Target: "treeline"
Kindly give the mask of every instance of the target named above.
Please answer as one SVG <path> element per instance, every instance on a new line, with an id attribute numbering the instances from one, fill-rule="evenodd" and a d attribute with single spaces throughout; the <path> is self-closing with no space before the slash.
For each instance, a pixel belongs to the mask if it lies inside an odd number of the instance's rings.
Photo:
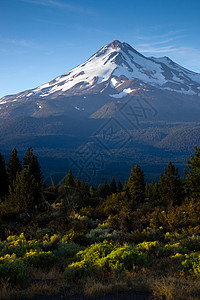
<path id="1" fill-rule="evenodd" d="M 15 147 L 10 156 L 8 163 L 6 164 L 2 154 L 0 154 L 0 220 L 9 219 L 9 214 L 17 218 L 17 214 L 25 214 L 32 218 L 39 213 L 45 212 L 59 206 L 60 210 L 59 220 L 58 225 L 66 224 L 68 216 L 73 212 L 88 216 L 94 219 L 99 219 L 104 220 L 108 218 L 110 223 L 114 228 L 126 231 L 127 230 L 143 229 L 147 226 L 158 226 L 171 221 L 166 221 L 166 218 L 177 218 L 181 220 L 182 216 L 174 216 L 187 207 L 191 208 L 192 212 L 185 226 L 192 222 L 196 224 L 197 220 L 196 213 L 198 210 L 200 195 L 200 148 L 196 147 L 194 153 L 187 162 L 188 170 L 185 170 L 185 178 L 181 178 L 176 167 L 170 161 L 162 174 L 161 174 L 158 182 L 153 181 L 149 184 L 145 182 L 144 174 L 139 165 L 134 166 L 131 171 L 128 181 L 122 183 L 120 179 L 117 183 L 114 176 L 109 184 L 107 181 L 97 187 L 89 186 L 85 181 L 78 178 L 74 178 L 71 169 L 60 186 L 53 183 L 48 187 L 44 185 L 41 169 L 36 154 L 35 156 L 31 147 L 27 151 L 22 161 L 19 160 Z M 188 210 L 184 217 L 188 214 Z"/>
<path id="2" fill-rule="evenodd" d="M 176 167 L 170 161 L 157 182 L 146 183 L 143 172 L 138 164 L 133 167 L 127 182 L 123 183 L 112 178 L 111 182 L 105 182 L 97 187 L 90 186 L 85 181 L 73 176 L 71 169 L 61 184 L 52 183 L 48 188 L 44 183 L 40 166 L 32 148 L 28 149 L 22 161 L 19 160 L 16 149 L 13 149 L 7 164 L 0 153 L 0 299 L 24 298 L 39 292 L 50 295 L 56 289 L 58 294 L 67 285 L 66 295 L 79 291 L 83 295 L 95 296 L 123 289 L 129 291 L 131 287 L 140 291 L 146 289 L 157 299 L 200 299 L 199 277 L 200 271 L 200 148 L 195 147 L 195 152 L 187 162 L 188 168 L 185 172 L 185 178 L 181 178 Z M 44 278 L 53 278 L 44 285 Z"/>

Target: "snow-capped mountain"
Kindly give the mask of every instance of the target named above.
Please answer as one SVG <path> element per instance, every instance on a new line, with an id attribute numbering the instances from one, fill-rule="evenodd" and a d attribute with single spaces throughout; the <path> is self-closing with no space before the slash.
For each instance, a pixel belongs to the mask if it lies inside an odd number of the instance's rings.
<path id="1" fill-rule="evenodd" d="M 36 99 L 37 110 L 44 107 L 45 100 L 59 98 L 59 96 L 73 96 L 93 94 L 103 94 L 115 99 L 123 98 L 128 95 L 133 95 L 147 91 L 152 88 L 184 95 L 196 96 L 200 96 L 200 74 L 187 70 L 166 57 L 157 58 L 153 57 L 145 57 L 134 49 L 128 44 L 116 40 L 105 46 L 92 56 L 84 63 L 51 81 L 36 88 L 14 95 L 4 97 L 0 99 L 0 116 L 6 116 L 5 108 L 14 107 L 18 104 Z M 78 106 L 74 105 L 74 109 L 81 110 Z"/>
<path id="2" fill-rule="evenodd" d="M 200 74 L 187 70 L 166 57 L 157 58 L 153 57 L 146 57 L 135 50 L 129 45 L 116 40 L 102 48 L 81 65 L 43 85 L 14 95 L 9 95 L 0 99 L 0 150 L 4 149 L 9 152 L 15 146 L 20 152 L 31 145 L 43 154 L 44 160 L 43 167 L 58 171 L 62 168 L 67 169 L 67 162 L 72 157 L 77 162 L 82 158 L 76 150 L 87 141 L 89 141 L 89 157 L 95 153 L 96 149 L 105 155 L 109 153 L 117 153 L 116 163 L 117 177 L 120 169 L 118 165 L 120 160 L 122 169 L 126 166 L 132 164 L 135 157 L 135 164 L 141 161 L 154 166 L 155 162 L 161 163 L 175 158 L 182 165 L 185 152 L 192 154 L 194 145 L 200 146 L 199 138 L 200 134 Z M 95 157 L 93 163 L 99 162 L 99 156 Z M 113 165 L 113 155 L 111 159 Z M 106 173 L 111 174 L 110 170 Z"/>
<path id="3" fill-rule="evenodd" d="M 34 93 L 38 93 L 40 97 L 45 97 L 57 93 L 58 95 L 66 92 L 75 94 L 76 93 L 88 92 L 97 87 L 99 92 L 103 92 L 105 88 L 109 85 L 113 88 L 113 92 L 122 85 L 123 85 L 124 81 L 136 79 L 155 87 L 175 91 L 180 93 L 193 95 L 200 94 L 200 74 L 189 71 L 176 64 L 167 57 L 159 58 L 146 58 L 126 43 L 122 43 L 118 41 L 114 41 L 101 49 L 86 62 L 67 73 L 54 79 L 54 80 L 35 89 L 26 96 L 34 95 Z M 125 89 L 123 96 L 127 93 L 131 93 L 132 89 Z M 124 80 L 123 80 L 119 77 L 124 77 Z"/>

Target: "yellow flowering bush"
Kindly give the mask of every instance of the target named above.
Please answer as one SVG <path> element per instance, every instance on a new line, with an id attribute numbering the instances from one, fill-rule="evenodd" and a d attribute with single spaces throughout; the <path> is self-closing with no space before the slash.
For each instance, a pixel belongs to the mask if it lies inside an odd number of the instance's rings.
<path id="1" fill-rule="evenodd" d="M 76 257 L 79 261 L 71 264 L 66 268 L 64 274 L 64 278 L 68 281 L 74 280 L 79 278 L 83 278 L 89 276 L 95 277 L 100 275 L 98 274 L 103 274 L 103 275 L 114 272 L 117 274 L 121 273 L 124 270 L 137 270 L 142 267 L 148 266 L 148 257 L 147 253 L 137 251 L 134 246 L 124 245 L 126 246 L 116 248 L 115 246 L 107 242 L 102 243 L 94 244 L 90 246 L 83 251 L 77 253 Z"/>
<path id="2" fill-rule="evenodd" d="M 0 257 L 0 281 L 3 280 L 9 280 L 9 281 L 12 285 L 16 285 L 22 288 L 28 286 L 29 280 L 29 274 L 28 269 L 24 262 L 21 259 L 17 258 L 15 254 L 11 255 L 11 257 L 8 253 L 7 255 Z"/>
<path id="3" fill-rule="evenodd" d="M 143 252 L 147 252 L 149 254 L 154 254 L 154 255 L 158 253 L 161 248 L 160 243 L 158 241 L 155 241 L 151 242 L 146 242 L 140 243 L 134 248 L 137 250 Z"/>
<path id="4" fill-rule="evenodd" d="M 78 252 L 76 256 L 77 260 L 87 260 L 92 262 L 98 260 L 96 259 L 102 258 L 108 255 L 114 248 L 114 247 L 111 243 L 105 242 L 101 243 L 97 243 L 93 244 L 87 248 L 83 251 Z"/>
<path id="5" fill-rule="evenodd" d="M 134 248 L 130 246 L 123 246 L 125 247 L 120 247 L 115 249 L 104 258 L 97 260 L 95 263 L 96 266 L 101 266 L 104 270 L 107 269 L 107 271 L 124 270 L 130 270 L 128 271 L 139 269 L 139 268 L 144 266 L 148 266 L 148 254 L 144 253 L 138 251 Z"/>
<path id="6" fill-rule="evenodd" d="M 90 276 L 91 276 L 92 272 L 92 263 L 85 260 L 83 260 L 79 262 L 75 262 L 71 264 L 67 267 L 66 268 L 63 275 L 64 275 L 64 279 L 67 281 L 73 281 Z"/>
<path id="7" fill-rule="evenodd" d="M 184 255 L 180 253 L 176 253 L 175 255 L 171 255 L 170 257 L 173 261 L 181 263 L 179 262 L 181 262 L 185 259 L 185 255 Z"/>
<path id="8" fill-rule="evenodd" d="M 3 246 L 0 251 L 0 255 L 2 256 L 8 254 L 12 255 L 14 253 L 19 258 L 24 256 L 27 251 L 31 250 L 35 250 L 40 248 L 40 243 L 36 240 L 31 240 L 27 241 L 23 233 L 19 236 L 9 236 L 5 242 L 4 241 Z"/>
<path id="9" fill-rule="evenodd" d="M 171 244 L 167 244 L 162 248 L 160 250 L 160 256 L 163 257 L 168 257 L 172 255 L 175 255 L 176 253 L 187 254 L 188 252 L 188 250 L 182 247 L 180 243 L 181 242 L 176 242 L 178 243 Z"/>
<path id="10" fill-rule="evenodd" d="M 28 265 L 36 267 L 48 267 L 52 266 L 55 262 L 56 261 L 56 257 L 52 252 L 52 251 L 45 252 L 41 250 L 39 251 L 31 251 L 26 253 L 23 258 L 24 262 Z"/>
<path id="11" fill-rule="evenodd" d="M 185 273 L 197 276 L 198 277 L 200 277 L 200 254 L 198 253 L 192 253 L 188 255 L 188 254 L 185 255 L 185 259 L 181 262 L 180 269 L 184 271 Z"/>

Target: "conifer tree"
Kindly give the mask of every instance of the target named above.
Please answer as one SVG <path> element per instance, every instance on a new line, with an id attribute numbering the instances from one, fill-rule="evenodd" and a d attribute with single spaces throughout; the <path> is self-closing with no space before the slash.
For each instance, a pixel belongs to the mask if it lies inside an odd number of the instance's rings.
<path id="1" fill-rule="evenodd" d="M 21 172 L 22 170 L 22 165 L 17 155 L 17 151 L 16 148 L 14 148 L 10 156 L 7 166 L 7 173 L 9 185 L 12 185 L 13 180 L 17 179 L 16 178 L 16 174 Z"/>
<path id="2" fill-rule="evenodd" d="M 120 179 L 118 182 L 117 192 L 119 193 L 122 192 L 123 188 L 123 185 Z"/>
<path id="3" fill-rule="evenodd" d="M 144 174 L 139 165 L 136 165 L 135 167 L 131 169 L 131 173 L 128 182 L 128 186 L 133 205 L 135 203 L 133 202 L 139 203 L 143 203 L 145 199 L 145 189 Z"/>
<path id="4" fill-rule="evenodd" d="M 113 176 L 110 184 L 110 189 L 111 193 L 116 193 L 117 192 L 117 188 L 115 179 Z"/>
<path id="5" fill-rule="evenodd" d="M 195 146 L 195 150 L 194 155 L 192 155 L 190 156 L 190 160 L 187 160 L 187 165 L 189 169 L 190 170 L 184 170 L 184 172 L 186 176 L 186 191 L 189 196 L 195 199 L 199 199 L 200 197 L 200 148 L 199 148 Z"/>
<path id="6" fill-rule="evenodd" d="M 70 169 L 66 177 L 63 182 L 64 185 L 70 187 L 75 187 L 74 179 L 72 173 L 72 172 Z"/>
<path id="7" fill-rule="evenodd" d="M 82 178 L 81 182 L 80 187 L 83 192 L 87 187 L 85 182 Z"/>
<path id="8" fill-rule="evenodd" d="M 1 197 L 5 196 L 8 192 L 8 180 L 6 171 L 5 162 L 3 155 L 0 152 L 0 197 Z"/>
<path id="9" fill-rule="evenodd" d="M 184 198 L 184 195 L 183 182 L 178 173 L 178 168 L 175 168 L 171 161 L 168 164 L 167 168 L 164 169 L 164 176 L 162 173 L 160 176 L 159 187 L 159 191 L 161 203 L 162 203 L 167 206 L 170 205 L 181 205 L 182 202 Z"/>
<path id="10" fill-rule="evenodd" d="M 145 198 L 149 199 L 150 197 L 150 188 L 148 183 L 146 183 L 145 186 Z"/>
<path id="11" fill-rule="evenodd" d="M 74 181 L 74 185 L 76 189 L 80 189 L 81 185 L 80 181 L 76 175 L 76 177 Z"/>
<path id="12" fill-rule="evenodd" d="M 83 180 L 82 180 L 80 185 L 80 189 L 82 193 L 82 194 L 86 194 L 84 193 L 89 194 L 89 188 L 87 183 Z"/>
<path id="13" fill-rule="evenodd" d="M 11 205 L 15 208 L 16 208 L 20 211 L 32 213 L 38 205 L 40 205 L 42 199 L 42 195 L 41 184 L 38 182 L 30 171 L 30 167 L 29 166 L 25 168 L 24 168 L 20 174 L 18 173 L 16 174 L 16 178 L 13 182 L 12 187 L 10 187 L 10 194 L 8 200 Z"/>
<path id="14" fill-rule="evenodd" d="M 128 183 L 129 182 L 125 181 L 123 187 L 123 191 L 128 198 L 130 198 L 130 195 Z"/>
<path id="15" fill-rule="evenodd" d="M 33 174 L 33 176 L 38 183 L 41 183 L 42 181 L 42 174 L 40 166 L 38 162 L 37 156 L 33 154 L 33 149 L 30 147 L 29 147 L 26 153 L 24 158 L 23 159 L 23 167 L 25 168 L 29 168 L 29 171 L 32 176 Z"/>
<path id="16" fill-rule="evenodd" d="M 99 184 L 97 190 L 97 196 L 99 197 L 103 197 L 103 188 L 101 184 Z"/>
<path id="17" fill-rule="evenodd" d="M 103 186 L 102 187 L 102 193 L 104 198 L 109 195 L 111 194 L 110 186 L 109 185 L 105 179 Z"/>
<path id="18" fill-rule="evenodd" d="M 94 195 L 93 187 L 91 186 L 90 185 L 89 192 L 90 196 L 93 197 Z"/>
<path id="19" fill-rule="evenodd" d="M 154 180 L 152 180 L 149 187 L 149 199 L 151 203 L 155 203 L 155 204 L 159 202 L 159 183 L 155 183 Z"/>

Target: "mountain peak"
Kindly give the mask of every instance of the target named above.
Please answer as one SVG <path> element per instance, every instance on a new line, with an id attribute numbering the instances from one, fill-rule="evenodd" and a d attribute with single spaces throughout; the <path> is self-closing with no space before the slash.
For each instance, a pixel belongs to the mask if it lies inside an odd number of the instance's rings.
<path id="1" fill-rule="evenodd" d="M 123 42 L 122 44 L 119 40 L 115 40 L 113 41 L 107 45 L 110 46 L 114 49 L 121 48 L 123 44 Z"/>
<path id="2" fill-rule="evenodd" d="M 87 61 L 66 73 L 62 74 L 51 81 L 35 88 L 21 93 L 0 99 L 0 117 L 3 111 L 3 107 L 7 108 L 9 103 L 10 106 L 26 100 L 36 99 L 37 103 L 38 109 L 42 108 L 43 99 L 53 98 L 55 99 L 59 96 L 65 96 L 82 95 L 96 93 L 103 93 L 112 98 L 121 98 L 130 93 L 136 93 L 142 89 L 143 84 L 147 84 L 151 87 L 170 92 L 175 92 L 187 95 L 200 96 L 200 74 L 195 73 L 180 66 L 165 56 L 158 58 L 152 57 L 148 58 L 138 52 L 127 43 L 114 40 L 106 45 L 89 58 Z M 134 84 L 136 81 L 140 81 L 140 86 Z"/>

